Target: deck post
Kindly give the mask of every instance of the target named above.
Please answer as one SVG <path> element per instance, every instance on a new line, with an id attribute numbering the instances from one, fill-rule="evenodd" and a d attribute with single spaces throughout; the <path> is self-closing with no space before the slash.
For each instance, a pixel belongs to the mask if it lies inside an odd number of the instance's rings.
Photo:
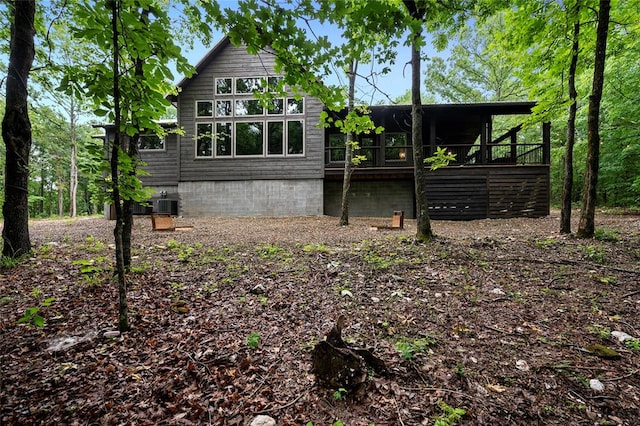
<path id="1" fill-rule="evenodd" d="M 551 131 L 551 122 L 544 122 L 542 130 L 543 136 L 543 164 L 550 164 L 550 147 L 551 141 L 550 143 Z"/>
<path id="2" fill-rule="evenodd" d="M 481 131 L 480 138 L 480 164 L 487 164 L 488 154 L 487 156 L 488 151 L 489 121 L 485 115 L 482 121 Z"/>
<path id="3" fill-rule="evenodd" d="M 428 155 L 425 155 L 425 158 L 433 155 L 433 154 L 436 150 L 436 130 L 437 132 L 436 124 L 436 120 L 434 116 L 430 114 L 429 119 L 429 146 L 430 152 L 429 150 Z"/>

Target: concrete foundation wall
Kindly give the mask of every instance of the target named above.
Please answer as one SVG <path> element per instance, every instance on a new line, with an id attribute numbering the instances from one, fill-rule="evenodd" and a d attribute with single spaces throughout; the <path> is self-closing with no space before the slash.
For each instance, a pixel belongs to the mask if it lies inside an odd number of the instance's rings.
<path id="1" fill-rule="evenodd" d="M 386 180 L 382 181 L 351 181 L 349 215 L 356 217 L 391 217 L 394 211 L 403 210 L 406 218 L 415 218 L 413 180 Z M 342 181 L 325 181 L 324 186 L 324 214 L 331 216 L 341 216 Z"/>
<path id="2" fill-rule="evenodd" d="M 322 215 L 323 209 L 323 182 L 320 178 L 306 180 L 266 180 L 179 182 L 180 206 L 181 215 L 188 217 L 223 216 L 295 216 Z"/>

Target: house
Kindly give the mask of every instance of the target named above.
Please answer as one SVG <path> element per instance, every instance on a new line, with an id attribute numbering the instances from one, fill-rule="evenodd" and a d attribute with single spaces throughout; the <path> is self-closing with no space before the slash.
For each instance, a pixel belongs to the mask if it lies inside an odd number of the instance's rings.
<path id="1" fill-rule="evenodd" d="M 179 82 L 180 93 L 171 99 L 177 109 L 177 122 L 183 133 L 170 133 L 161 140 L 155 134 L 141 137 L 140 156 L 151 176 L 143 176 L 143 183 L 156 190 L 155 210 L 187 216 L 266 216 L 339 215 L 344 153 L 344 136 L 334 129 L 317 126 L 323 106 L 316 98 L 302 95 L 275 97 L 270 108 L 265 108 L 253 95 L 254 90 L 268 91 L 279 77 L 274 72 L 274 57 L 267 51 L 253 57 L 224 38 L 196 66 L 197 74 Z M 549 126 L 545 123 L 538 135 L 518 124 L 522 116 L 531 113 L 532 101 L 488 104 L 424 105 L 424 154 L 428 157 L 439 146 L 456 155 L 456 161 L 449 166 L 429 173 L 429 194 L 430 216 L 439 219 L 470 219 L 492 217 L 543 216 L 549 213 Z M 403 210 L 406 217 L 415 217 L 410 106 L 371 106 L 373 121 L 385 129 L 381 135 L 363 135 L 360 139 L 360 154 L 367 158 L 353 174 L 350 210 L 351 216 L 390 216 L 395 210 Z"/>

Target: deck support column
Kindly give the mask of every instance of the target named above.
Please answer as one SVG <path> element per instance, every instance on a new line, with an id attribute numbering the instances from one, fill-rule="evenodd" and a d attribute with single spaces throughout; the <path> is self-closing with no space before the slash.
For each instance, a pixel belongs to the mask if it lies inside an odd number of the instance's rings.
<path id="1" fill-rule="evenodd" d="M 551 127 L 551 122 L 544 122 L 542 126 L 543 150 L 543 158 L 542 160 L 543 164 L 550 164 L 550 149 Z"/>

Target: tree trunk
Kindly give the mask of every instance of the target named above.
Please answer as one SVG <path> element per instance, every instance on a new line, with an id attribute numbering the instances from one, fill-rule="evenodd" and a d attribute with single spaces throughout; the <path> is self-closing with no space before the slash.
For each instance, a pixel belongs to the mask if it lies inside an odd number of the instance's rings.
<path id="1" fill-rule="evenodd" d="M 125 273 L 123 249 L 123 236 L 124 220 L 123 211 L 119 189 L 119 180 L 118 159 L 121 146 L 121 117 L 120 104 L 119 71 L 118 28 L 119 9 L 120 1 L 111 1 L 112 15 L 113 61 L 113 94 L 115 115 L 114 119 L 115 135 L 112 149 L 111 164 L 111 173 L 113 189 L 112 196 L 112 200 L 114 204 L 116 215 L 116 224 L 114 228 L 116 271 L 118 279 L 119 307 L 118 329 L 122 332 L 129 331 L 127 293 L 127 285 Z"/>
<path id="2" fill-rule="evenodd" d="M 421 85 L 421 57 L 420 40 L 422 36 L 422 30 L 420 29 L 411 35 L 412 39 L 411 57 L 412 75 L 412 86 L 411 90 L 412 96 L 412 141 L 414 168 L 414 178 L 416 202 L 416 210 L 417 226 L 416 239 L 422 241 L 430 241 L 434 236 L 431 227 L 430 219 L 428 213 L 427 186 L 426 182 L 427 174 L 424 166 L 423 145 L 423 114 L 420 91 Z M 423 21 L 426 12 L 413 1 L 409 0 L 405 0 L 404 3 L 412 17 L 417 20 Z"/>
<path id="3" fill-rule="evenodd" d="M 610 9 L 610 0 L 599 0 L 599 14 L 596 35 L 596 45 L 594 59 L 594 73 L 591 93 L 589 97 L 589 104 L 587 122 L 587 161 L 581 215 L 577 233 L 577 237 L 588 238 L 593 237 L 595 229 L 595 214 L 600 145 L 599 122 L 600 105 L 603 91 L 607 41 Z"/>
<path id="4" fill-rule="evenodd" d="M 355 135 L 351 132 L 348 132 L 346 136 L 343 184 L 341 210 L 340 226 L 346 226 L 349 222 L 349 198 L 351 178 L 354 169 L 353 160 L 353 143 Z M 353 111 L 355 103 L 355 84 L 357 68 L 355 61 L 352 61 L 350 65 L 349 76 L 349 81 L 348 104 L 347 114 Z"/>
<path id="5" fill-rule="evenodd" d="M 9 4 L 13 11 L 13 21 L 11 25 L 10 57 L 6 82 L 6 94 L 5 113 L 2 123 L 2 136 L 6 147 L 5 170 L 5 188 L 3 208 L 4 225 L 2 233 L 3 243 L 3 256 L 17 258 L 30 252 L 31 247 L 28 224 L 29 215 L 28 204 L 28 191 L 29 157 L 32 140 L 31 125 L 28 114 L 28 79 L 35 53 L 34 41 L 35 31 L 34 23 L 35 11 L 35 0 L 15 1 Z"/>
<path id="6" fill-rule="evenodd" d="M 76 122 L 77 118 L 76 114 L 75 101 L 72 95 L 71 99 L 70 110 L 70 142 L 71 146 L 70 155 L 70 209 L 70 217 L 74 218 L 77 214 L 77 201 L 78 179 L 77 154 L 77 127 Z"/>
<path id="7" fill-rule="evenodd" d="M 575 16 L 573 34 L 573 41 L 571 53 L 571 59 L 568 78 L 568 86 L 570 102 L 567 126 L 567 138 L 565 150 L 562 200 L 560 233 L 571 233 L 572 194 L 573 190 L 573 152 L 575 143 L 576 125 L 577 101 L 577 92 L 575 84 L 576 71 L 579 52 L 579 43 L 580 21 L 579 17 L 580 7 L 579 1 L 576 3 Z"/>

